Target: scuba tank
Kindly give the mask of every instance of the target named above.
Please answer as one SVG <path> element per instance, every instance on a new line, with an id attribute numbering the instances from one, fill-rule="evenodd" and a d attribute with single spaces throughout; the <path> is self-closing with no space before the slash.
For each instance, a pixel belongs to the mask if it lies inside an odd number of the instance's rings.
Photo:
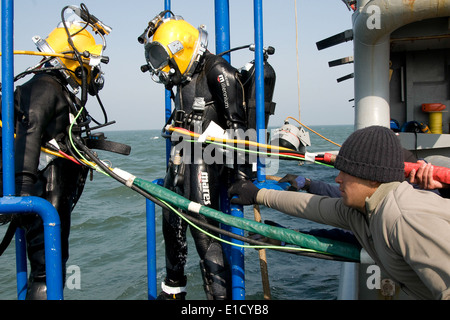
<path id="1" fill-rule="evenodd" d="M 255 70 L 255 62 L 251 61 L 244 66 L 240 71 L 241 76 L 241 80 L 244 86 L 245 100 L 247 108 L 247 118 L 248 128 L 256 129 L 256 93 Z M 264 128 L 267 128 L 270 115 L 274 115 L 276 103 L 272 101 L 275 87 L 276 75 L 274 68 L 267 62 L 268 54 L 274 54 L 274 49 L 270 47 L 265 51 L 264 58 L 264 63 L 263 67 L 264 73 L 264 98 L 265 120 Z"/>
<path id="2" fill-rule="evenodd" d="M 256 93 L 255 70 L 255 60 L 249 62 L 239 70 L 240 79 L 243 86 L 244 96 L 247 109 L 246 111 L 247 115 L 247 125 L 249 129 L 256 129 Z M 264 49 L 264 66 L 263 64 L 264 79 L 265 124 L 264 127 L 267 128 L 270 115 L 273 115 L 275 111 L 275 107 L 276 103 L 272 101 L 275 87 L 276 75 L 274 68 L 268 63 L 268 56 L 275 54 L 275 48 L 270 46 Z M 251 44 L 227 50 L 216 55 L 221 56 L 230 52 L 242 49 L 247 48 L 251 51 L 255 50 L 255 44 Z"/>

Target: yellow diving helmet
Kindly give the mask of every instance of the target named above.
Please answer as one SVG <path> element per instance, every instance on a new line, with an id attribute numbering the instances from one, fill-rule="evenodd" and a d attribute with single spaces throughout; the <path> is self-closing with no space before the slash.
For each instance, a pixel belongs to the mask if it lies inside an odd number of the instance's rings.
<path id="1" fill-rule="evenodd" d="M 166 85 L 171 84 L 175 85 L 190 80 L 199 62 L 207 47 L 207 33 L 204 26 L 197 28 L 194 27 L 179 16 L 173 16 L 167 19 L 162 19 L 162 13 L 149 23 L 150 28 L 142 39 L 145 44 L 145 58 L 152 74 L 157 77 L 153 79 Z"/>
<path id="2" fill-rule="evenodd" d="M 64 54 L 67 58 L 57 57 L 53 58 L 50 63 L 53 67 L 60 68 L 63 75 L 74 90 L 78 92 L 78 88 L 82 83 L 82 71 L 79 59 L 81 59 L 83 67 L 85 70 L 87 82 L 90 87 L 95 81 L 98 88 L 100 90 L 103 84 L 103 79 L 101 75 L 100 62 L 108 63 L 108 58 L 103 56 L 103 52 L 106 46 L 105 40 L 102 34 L 108 34 L 111 29 L 108 27 L 108 33 L 99 33 L 97 28 L 91 24 L 89 24 L 95 32 L 101 36 L 103 40 L 103 44 L 97 44 L 92 34 L 86 28 L 87 21 L 75 20 L 73 21 L 66 21 L 62 22 L 44 39 L 38 36 L 34 36 L 33 40 L 39 51 L 44 52 Z M 72 44 L 69 43 L 69 34 Z"/>

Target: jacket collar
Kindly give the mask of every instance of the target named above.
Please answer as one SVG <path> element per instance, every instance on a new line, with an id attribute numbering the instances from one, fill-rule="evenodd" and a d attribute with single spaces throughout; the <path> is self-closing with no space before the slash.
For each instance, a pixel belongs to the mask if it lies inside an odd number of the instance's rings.
<path id="1" fill-rule="evenodd" d="M 385 183 L 381 184 L 373 194 L 370 198 L 366 198 L 366 208 L 367 216 L 370 218 L 371 215 L 375 209 L 379 204 L 386 196 L 389 192 L 397 188 L 401 183 L 402 182 L 394 181 L 396 182 Z"/>

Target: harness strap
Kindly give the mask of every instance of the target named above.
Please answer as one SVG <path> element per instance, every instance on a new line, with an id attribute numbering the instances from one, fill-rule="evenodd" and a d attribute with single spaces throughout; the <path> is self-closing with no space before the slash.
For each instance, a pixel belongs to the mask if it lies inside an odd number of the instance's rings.
<path id="1" fill-rule="evenodd" d="M 6 232 L 1 243 L 0 244 L 0 256 L 2 255 L 9 245 L 12 239 L 13 238 L 17 227 L 16 224 L 13 219 L 10 223 Z"/>
<path id="2" fill-rule="evenodd" d="M 128 145 L 120 143 L 107 140 L 87 139 L 86 142 L 86 146 L 91 149 L 96 149 L 108 151 L 125 155 L 129 155 L 131 151 L 131 147 Z"/>

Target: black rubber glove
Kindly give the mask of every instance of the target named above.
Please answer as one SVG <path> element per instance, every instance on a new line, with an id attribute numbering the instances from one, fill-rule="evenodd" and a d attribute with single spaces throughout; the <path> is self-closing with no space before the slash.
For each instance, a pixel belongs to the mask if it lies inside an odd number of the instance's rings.
<path id="1" fill-rule="evenodd" d="M 292 185 L 287 189 L 290 191 L 298 191 L 302 189 L 305 186 L 306 180 L 303 176 L 299 176 L 290 174 L 288 174 L 283 177 L 283 178 L 279 180 L 279 183 L 286 182 L 290 183 Z"/>
<path id="2" fill-rule="evenodd" d="M 231 204 L 247 205 L 256 204 L 256 198 L 257 194 L 260 189 L 253 184 L 250 180 L 240 180 L 231 186 L 228 191 L 228 196 L 231 200 Z M 234 195 L 238 196 L 237 198 L 230 198 Z"/>

